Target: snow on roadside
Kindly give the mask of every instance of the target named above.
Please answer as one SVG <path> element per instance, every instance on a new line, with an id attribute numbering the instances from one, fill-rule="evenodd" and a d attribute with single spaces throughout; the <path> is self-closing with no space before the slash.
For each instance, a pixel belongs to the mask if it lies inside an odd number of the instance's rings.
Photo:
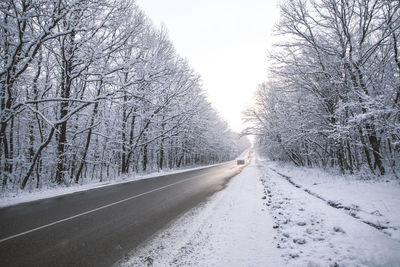
<path id="1" fill-rule="evenodd" d="M 342 209 L 352 216 L 379 229 L 396 240 L 400 241 L 400 185 L 398 181 L 391 179 L 371 180 L 361 180 L 354 176 L 346 175 L 348 176 L 330 174 L 321 169 L 302 168 L 290 166 L 280 166 L 278 163 L 268 162 L 269 167 L 286 176 L 294 183 L 304 189 L 323 198 L 331 205 Z"/>
<path id="2" fill-rule="evenodd" d="M 270 168 L 276 168 L 276 164 L 266 161 L 258 160 L 258 163 L 264 166 L 262 179 L 265 189 L 266 198 L 264 203 L 269 209 L 274 219 L 274 228 L 277 234 L 276 239 L 287 266 L 400 266 L 400 243 L 376 229 L 351 216 L 342 210 L 331 207 L 324 201 L 294 186 Z M 351 198 L 347 196 L 350 192 L 343 186 L 333 189 L 332 195 L 337 194 L 343 197 Z M 317 178 L 313 176 L 307 176 L 312 185 Z M 288 169 L 283 168 L 278 170 L 284 172 Z"/>
<path id="3" fill-rule="evenodd" d="M 99 182 L 98 181 L 91 183 L 83 184 L 72 184 L 68 186 L 50 187 L 46 187 L 39 189 L 32 189 L 32 191 L 22 190 L 15 192 L 2 191 L 0 190 L 0 208 L 37 200 L 55 197 L 63 195 L 75 193 L 117 184 L 127 183 L 143 179 L 148 179 L 173 174 L 195 170 L 207 168 L 221 165 L 228 163 L 226 162 L 216 164 L 186 169 L 177 169 L 173 170 L 161 171 L 156 173 L 152 173 L 144 175 L 137 175 L 126 177 L 127 176 L 122 176 L 116 179 Z"/>
<path id="4" fill-rule="evenodd" d="M 262 197 L 263 187 L 260 181 L 260 173 L 257 166 L 252 162 L 238 175 L 231 179 L 226 188 L 213 196 L 207 201 L 196 208 L 191 210 L 182 216 L 169 227 L 155 235 L 153 239 L 132 253 L 131 258 L 119 263 L 120 266 L 141 266 L 145 265 L 162 266 L 283 266 L 276 244 L 273 239 L 272 227 L 273 223 L 271 217 L 263 205 Z"/>

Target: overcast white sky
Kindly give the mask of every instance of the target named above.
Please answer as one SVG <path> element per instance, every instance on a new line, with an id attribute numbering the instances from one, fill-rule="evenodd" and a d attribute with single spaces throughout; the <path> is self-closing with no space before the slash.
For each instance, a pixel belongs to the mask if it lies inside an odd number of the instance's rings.
<path id="1" fill-rule="evenodd" d="M 188 60 L 190 65 L 201 75 L 204 87 L 208 93 L 209 99 L 220 114 L 230 125 L 233 130 L 238 131 L 242 130 L 242 111 L 250 104 L 257 85 L 266 80 L 267 68 L 267 51 L 271 44 L 271 35 L 273 26 L 279 17 L 278 0 L 137 0 L 137 2 L 157 26 L 164 25 L 168 29 L 169 35 L 179 54 Z"/>

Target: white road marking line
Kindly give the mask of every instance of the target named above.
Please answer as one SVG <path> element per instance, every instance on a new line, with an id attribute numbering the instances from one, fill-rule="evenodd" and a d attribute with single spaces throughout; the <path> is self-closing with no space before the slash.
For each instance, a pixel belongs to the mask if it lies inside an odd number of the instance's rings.
<path id="1" fill-rule="evenodd" d="M 0 238 L 0 243 L 4 242 L 11 239 L 24 235 L 43 229 L 63 222 L 71 220 L 78 217 L 98 211 L 118 204 L 146 195 L 154 192 L 159 191 L 172 186 L 197 178 L 203 175 L 197 175 L 197 176 L 189 178 L 164 186 L 145 192 L 122 200 L 93 209 L 73 216 L 56 221 L 36 228 L 32 229 L 1 239 Z"/>

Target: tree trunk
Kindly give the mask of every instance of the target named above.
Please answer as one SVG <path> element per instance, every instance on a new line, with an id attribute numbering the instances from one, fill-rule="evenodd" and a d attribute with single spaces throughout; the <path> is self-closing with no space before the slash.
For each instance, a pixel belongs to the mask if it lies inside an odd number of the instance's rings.
<path id="1" fill-rule="evenodd" d="M 374 130 L 369 136 L 369 141 L 373 150 L 374 162 L 374 169 L 378 168 L 379 171 L 381 175 L 384 175 L 385 173 L 385 169 L 383 165 L 382 156 L 380 152 L 380 142 L 378 139 Z"/>
<path id="2" fill-rule="evenodd" d="M 132 156 L 135 150 L 135 147 L 133 146 L 134 140 L 134 134 L 135 126 L 136 116 L 133 115 L 132 117 L 130 129 L 129 144 L 129 151 L 126 160 L 125 169 L 126 167 L 126 173 L 129 173 L 130 165 Z M 134 110 L 135 112 L 135 109 Z"/>
<path id="3" fill-rule="evenodd" d="M 143 153 L 142 168 L 143 172 L 146 172 L 147 168 L 148 159 L 147 152 L 148 152 L 147 149 L 147 144 L 143 146 Z"/>
<path id="4" fill-rule="evenodd" d="M 21 189 L 24 189 L 32 173 L 38 159 L 42 151 L 50 142 L 53 136 L 55 129 L 56 128 L 52 127 L 48 136 L 45 142 L 41 144 L 41 145 L 35 154 L 35 156 L 34 156 L 29 169 L 25 176 L 21 185 Z"/>
<path id="5" fill-rule="evenodd" d="M 163 143 L 163 139 L 161 138 L 160 148 L 160 152 L 159 165 L 159 169 L 162 169 L 163 168 L 164 152 Z"/>
<path id="6" fill-rule="evenodd" d="M 95 117 L 96 117 L 98 112 L 99 102 L 95 102 L 94 106 L 90 121 L 89 128 L 86 140 L 85 148 L 84 149 L 79 167 L 75 177 L 75 183 L 79 183 L 80 176 L 84 165 L 85 163 L 87 154 L 89 149 L 91 138 L 93 128 L 94 124 Z M 98 87 L 97 96 L 99 96 L 101 92 L 102 81 L 100 84 Z"/>
<path id="7" fill-rule="evenodd" d="M 64 40 L 67 43 L 63 43 L 61 49 L 63 60 L 63 66 L 61 77 L 61 97 L 65 99 L 69 99 L 71 95 L 71 91 L 72 83 L 71 74 L 73 69 L 72 64 L 74 40 L 74 33 L 73 30 L 71 34 L 66 36 Z M 65 182 L 66 147 L 67 143 L 67 121 L 63 121 L 58 127 L 57 141 L 58 141 L 57 150 L 58 160 L 57 158 L 56 181 L 59 184 Z M 63 119 L 68 113 L 69 105 L 69 101 L 62 101 L 60 104 L 60 119 Z"/>
<path id="8" fill-rule="evenodd" d="M 371 171 L 374 173 L 374 169 L 372 163 L 368 148 L 366 142 L 364 138 L 364 135 L 360 126 L 359 129 L 360 139 L 363 146 L 364 151 L 367 161 L 367 163 Z"/>

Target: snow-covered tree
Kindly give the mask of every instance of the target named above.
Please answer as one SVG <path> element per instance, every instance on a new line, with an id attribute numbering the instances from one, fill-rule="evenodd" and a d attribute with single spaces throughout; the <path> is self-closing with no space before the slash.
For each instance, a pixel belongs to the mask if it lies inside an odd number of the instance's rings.
<path id="1" fill-rule="evenodd" d="M 247 120 L 254 122 L 253 128 L 248 130 L 257 133 L 259 141 L 271 157 L 292 161 L 298 165 L 317 165 L 339 167 L 342 172 L 355 172 L 366 166 L 374 173 L 382 175 L 390 168 L 395 174 L 399 166 L 400 150 L 399 141 L 399 91 L 400 77 L 399 73 L 398 40 L 400 33 L 400 6 L 398 1 L 369 0 L 361 1 L 321 0 L 316 1 L 300 0 L 283 1 L 281 8 L 281 19 L 275 30 L 280 41 L 271 55 L 272 68 L 270 80 L 258 89 L 256 106 L 247 111 Z"/>
<path id="2" fill-rule="evenodd" d="M 210 105 L 204 95 L 199 76 L 176 51 L 165 30 L 155 28 L 133 0 L 73 0 L 8 0 L 0 2 L 0 61 L 0 171 L 3 188 L 33 188 L 52 183 L 57 184 L 81 183 L 88 179 L 101 180 L 131 173 L 156 171 L 160 169 L 213 163 L 231 159 L 242 150 L 238 136 L 232 133 Z"/>

